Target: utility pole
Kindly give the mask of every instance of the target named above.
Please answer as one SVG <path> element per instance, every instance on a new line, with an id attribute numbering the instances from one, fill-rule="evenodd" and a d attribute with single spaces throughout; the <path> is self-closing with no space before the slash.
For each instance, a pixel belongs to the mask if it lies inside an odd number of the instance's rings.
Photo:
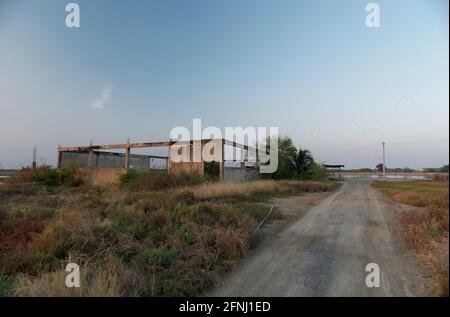
<path id="1" fill-rule="evenodd" d="M 92 168 L 93 166 L 93 142 L 94 141 L 90 140 L 90 144 L 88 158 L 88 168 Z"/>
<path id="2" fill-rule="evenodd" d="M 33 149 L 33 154 L 32 169 L 35 171 L 37 168 L 36 155 L 37 157 L 37 149 L 35 145 Z"/>
<path id="3" fill-rule="evenodd" d="M 386 176 L 386 172 L 385 159 L 385 143 L 383 140 L 382 145 L 382 156 L 383 164 L 382 162 L 383 166 L 383 178 L 387 177 Z"/>
<path id="4" fill-rule="evenodd" d="M 125 168 L 127 171 L 128 172 L 130 164 L 130 137 L 127 137 L 127 143 L 125 153 Z"/>

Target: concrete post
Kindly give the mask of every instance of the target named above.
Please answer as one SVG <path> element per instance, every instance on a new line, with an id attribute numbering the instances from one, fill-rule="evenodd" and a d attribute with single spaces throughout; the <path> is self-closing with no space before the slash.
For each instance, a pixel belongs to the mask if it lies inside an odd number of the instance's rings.
<path id="1" fill-rule="evenodd" d="M 167 166 L 167 171 L 169 175 L 171 172 L 171 152 L 172 146 L 174 142 L 171 139 L 169 142 L 169 148 L 168 146 L 169 152 L 168 150 Z"/>
<path id="2" fill-rule="evenodd" d="M 61 168 L 61 164 L 62 152 L 60 150 L 61 146 L 58 146 L 57 157 L 57 168 Z"/>
<path id="3" fill-rule="evenodd" d="M 88 159 L 88 168 L 93 168 L 93 143 L 91 139 L 90 143 Z"/>
<path id="4" fill-rule="evenodd" d="M 33 155 L 32 168 L 35 172 L 37 168 L 37 163 L 36 159 L 37 161 L 36 155 L 37 157 L 37 149 L 35 145 L 33 149 Z"/>
<path id="5" fill-rule="evenodd" d="M 258 147 L 258 143 L 256 143 L 255 146 L 255 168 L 258 169 L 259 167 L 259 160 Z"/>
<path id="6" fill-rule="evenodd" d="M 224 167 L 225 153 L 224 149 L 225 151 L 224 145 L 225 147 L 225 143 L 224 139 L 222 139 L 220 140 L 222 149 L 221 158 L 220 163 L 219 161 L 220 167 L 220 180 L 223 180 L 224 178 Z"/>
<path id="7" fill-rule="evenodd" d="M 131 147 L 127 146 L 125 154 L 125 167 L 128 171 L 129 168 L 130 158 L 130 148 Z"/>
<path id="8" fill-rule="evenodd" d="M 382 172 L 383 174 L 383 178 L 387 177 L 386 176 L 386 172 L 385 159 L 385 142 L 382 142 L 382 152 L 383 168 Z"/>
<path id="9" fill-rule="evenodd" d="M 203 152 L 204 142 L 201 138 L 199 141 L 193 141 L 193 154 L 191 155 L 194 155 L 194 150 L 195 151 L 199 151 L 198 153 L 196 152 L 195 153 L 200 154 L 201 166 L 200 174 L 202 177 L 205 176 L 205 162 L 203 156 Z M 194 148 L 195 146 L 195 150 Z"/>
<path id="10" fill-rule="evenodd" d="M 128 136 L 125 152 L 125 168 L 128 172 L 129 169 L 130 163 L 130 139 Z"/>

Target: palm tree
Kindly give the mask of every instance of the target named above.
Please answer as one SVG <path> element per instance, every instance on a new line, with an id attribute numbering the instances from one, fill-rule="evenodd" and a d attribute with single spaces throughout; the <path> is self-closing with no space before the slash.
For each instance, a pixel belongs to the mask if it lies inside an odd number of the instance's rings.
<path id="1" fill-rule="evenodd" d="M 284 179 L 291 178 L 295 175 L 296 169 L 295 161 L 297 156 L 297 151 L 291 138 L 289 137 L 278 137 L 278 162 L 276 171 L 268 176 L 274 179 Z M 264 149 L 268 146 L 270 147 L 270 140 L 269 138 L 259 146 Z"/>
<path id="2" fill-rule="evenodd" d="M 299 146 L 299 149 L 295 158 L 295 166 L 298 173 L 301 174 L 308 170 L 314 163 L 314 159 L 311 152 L 307 149 L 301 149 Z"/>

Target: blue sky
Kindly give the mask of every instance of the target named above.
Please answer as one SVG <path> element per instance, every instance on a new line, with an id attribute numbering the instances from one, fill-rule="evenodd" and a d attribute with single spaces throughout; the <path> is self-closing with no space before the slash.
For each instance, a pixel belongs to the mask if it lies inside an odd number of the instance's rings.
<path id="1" fill-rule="evenodd" d="M 233 0 L 229 1 L 196 0 L 142 1 L 77 1 L 81 10 L 81 28 L 71 30 L 65 26 L 65 6 L 69 1 L 40 1 L 0 0 L 0 164 L 5 168 L 30 163 L 33 145 L 38 146 L 38 157 L 44 157 L 47 163 L 55 163 L 57 145 L 86 145 L 92 138 L 95 143 L 123 143 L 129 135 L 132 141 L 168 140 L 170 131 L 175 126 L 192 127 L 192 118 L 201 118 L 204 126 L 278 126 L 281 134 L 291 136 L 296 144 L 310 149 L 318 161 L 344 164 L 348 167 L 374 167 L 379 161 L 382 140 L 387 142 L 387 166 L 425 167 L 447 165 L 449 154 L 449 84 L 448 1 L 429 0 L 377 1 L 381 10 L 381 27 L 373 30 L 365 26 L 365 6 L 369 1 L 354 0 L 342 1 Z"/>

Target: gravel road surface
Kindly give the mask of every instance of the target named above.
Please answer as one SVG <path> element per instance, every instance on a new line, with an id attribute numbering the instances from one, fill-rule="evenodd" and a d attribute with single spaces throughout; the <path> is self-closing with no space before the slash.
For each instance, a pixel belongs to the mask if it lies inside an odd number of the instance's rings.
<path id="1" fill-rule="evenodd" d="M 338 190 L 307 211 L 305 215 L 288 226 L 276 235 L 267 238 L 251 253 L 225 279 L 223 285 L 212 291 L 208 296 L 425 296 L 425 281 L 420 272 L 413 254 L 399 242 L 399 237 L 395 233 L 395 214 L 402 211 L 402 207 L 391 202 L 381 194 L 370 187 L 370 180 L 354 179 L 345 181 Z M 365 269 L 368 263 L 377 263 L 380 268 L 380 288 L 367 288 L 365 280 L 368 273 Z M 279 208 L 294 208 L 289 202 L 296 197 L 284 198 L 286 203 L 280 203 Z"/>

